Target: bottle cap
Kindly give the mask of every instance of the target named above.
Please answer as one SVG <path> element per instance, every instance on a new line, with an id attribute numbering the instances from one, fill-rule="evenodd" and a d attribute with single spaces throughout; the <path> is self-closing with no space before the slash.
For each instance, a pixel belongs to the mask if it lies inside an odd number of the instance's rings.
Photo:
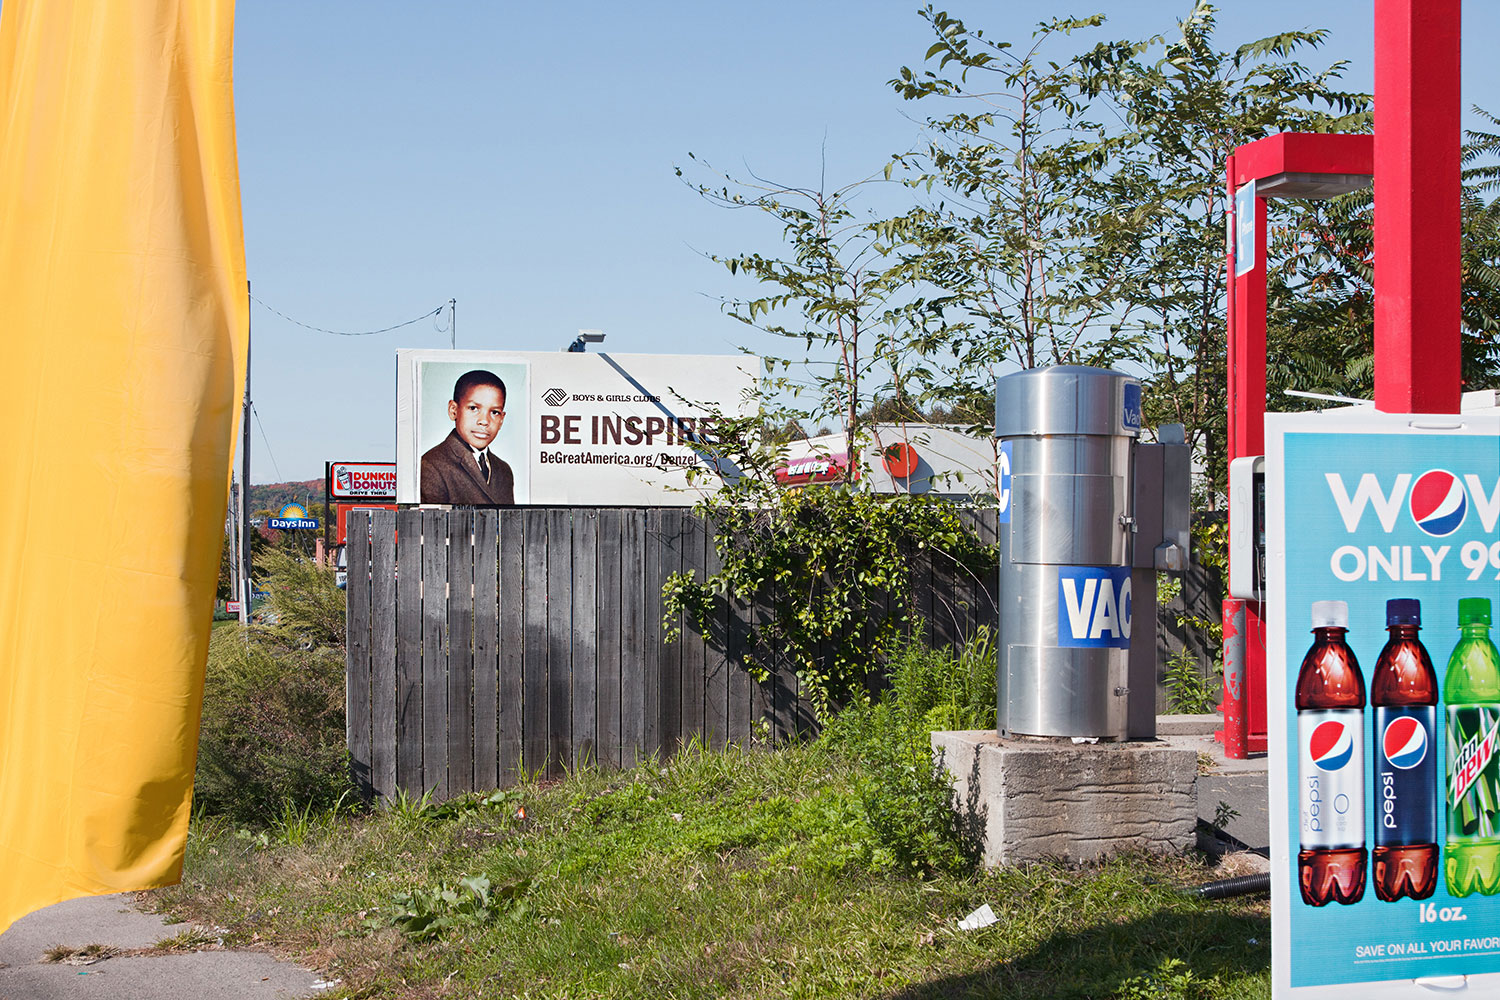
<path id="1" fill-rule="evenodd" d="M 1341 600 L 1313 601 L 1311 608 L 1312 627 L 1315 629 L 1328 627 L 1347 628 L 1348 618 L 1348 607 L 1347 602 Z"/>
<path id="2" fill-rule="evenodd" d="M 1387 627 L 1402 625 L 1421 626 L 1420 601 L 1416 599 L 1392 599 L 1387 601 L 1386 606 Z"/>
<path id="3" fill-rule="evenodd" d="M 1491 625 L 1491 604 L 1489 598 L 1464 598 L 1459 600 L 1458 607 L 1458 620 L 1459 626 L 1471 624 Z"/>

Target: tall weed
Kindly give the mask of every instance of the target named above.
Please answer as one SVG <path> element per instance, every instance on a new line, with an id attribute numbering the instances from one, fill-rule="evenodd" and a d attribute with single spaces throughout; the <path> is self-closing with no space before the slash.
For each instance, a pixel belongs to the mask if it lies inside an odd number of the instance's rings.
<path id="1" fill-rule="evenodd" d="M 877 704 L 852 704 L 826 726 L 820 739 L 827 747 L 852 759 L 860 769 L 859 793 L 865 820 L 882 849 L 879 856 L 892 858 L 894 867 L 916 873 L 959 872 L 973 867 L 978 849 L 953 808 L 951 785 L 934 763 L 929 739 L 933 730 L 990 728 L 995 724 L 994 640 L 987 629 L 981 629 L 957 655 L 909 641 L 889 661 L 890 686 Z"/>
<path id="2" fill-rule="evenodd" d="M 342 593 L 335 587 L 331 573 L 277 553 L 266 560 L 266 585 L 281 622 L 274 627 L 226 625 L 214 630 L 209 647 L 194 793 L 196 812 L 224 816 L 240 823 L 275 826 L 300 813 L 306 815 L 332 808 L 351 792 L 346 745 Z M 339 623 L 335 625 L 331 608 L 337 602 Z"/>

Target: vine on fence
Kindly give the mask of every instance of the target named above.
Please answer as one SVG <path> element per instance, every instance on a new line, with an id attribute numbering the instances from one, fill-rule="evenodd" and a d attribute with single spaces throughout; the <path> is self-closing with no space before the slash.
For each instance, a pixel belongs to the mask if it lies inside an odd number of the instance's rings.
<path id="1" fill-rule="evenodd" d="M 1221 620 L 1196 614 L 1191 608 L 1169 611 L 1187 635 L 1195 638 L 1204 651 L 1203 661 L 1185 646 L 1174 654 L 1166 662 L 1163 679 L 1172 711 L 1192 713 L 1212 712 L 1217 708 L 1222 690 L 1222 661 L 1223 629 Z M 1227 572 L 1227 520 L 1209 516 L 1195 517 L 1191 528 L 1194 561 L 1205 568 L 1222 574 Z M 1183 578 L 1177 575 L 1159 574 L 1158 599 L 1164 609 L 1182 594 Z"/>
<path id="2" fill-rule="evenodd" d="M 771 609 L 767 620 L 751 626 L 750 648 L 766 654 L 746 653 L 745 666 L 758 681 L 767 680 L 775 666 L 761 657 L 770 654 L 790 662 L 820 722 L 853 699 L 865 700 L 870 680 L 912 625 L 911 558 L 923 555 L 950 562 L 958 572 L 980 576 L 995 569 L 995 553 L 962 524 L 952 503 L 915 496 L 884 497 L 836 486 L 811 486 L 796 490 L 755 491 L 752 503 L 745 490 L 725 489 L 699 504 L 697 510 L 715 523 L 717 550 L 723 569 L 702 581 L 692 573 L 675 573 L 664 586 L 664 624 L 670 640 L 679 637 L 674 627 L 678 614 L 704 632 L 716 597 L 763 604 Z"/>

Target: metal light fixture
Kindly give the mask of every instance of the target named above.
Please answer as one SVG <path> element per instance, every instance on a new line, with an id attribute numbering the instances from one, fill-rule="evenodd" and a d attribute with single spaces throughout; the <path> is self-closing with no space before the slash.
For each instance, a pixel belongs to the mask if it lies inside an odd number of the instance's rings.
<path id="1" fill-rule="evenodd" d="M 591 330 L 579 329 L 577 338 L 565 349 L 565 353 L 584 353 L 587 349 L 586 345 L 602 343 L 605 338 L 605 333 L 599 330 Z"/>

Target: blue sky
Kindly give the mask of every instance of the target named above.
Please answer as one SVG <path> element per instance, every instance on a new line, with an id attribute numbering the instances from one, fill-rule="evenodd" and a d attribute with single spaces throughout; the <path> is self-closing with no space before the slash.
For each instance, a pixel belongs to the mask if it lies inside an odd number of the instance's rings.
<path id="1" fill-rule="evenodd" d="M 918 143 L 921 106 L 902 102 L 885 84 L 904 65 L 917 65 L 930 42 L 914 0 L 761 0 L 747 4 L 566 2 L 524 5 L 503 0 L 417 3 L 383 0 L 240 0 L 236 28 L 236 104 L 248 265 L 255 298 L 300 322 L 349 332 L 387 327 L 456 299 L 460 349 L 560 350 L 584 327 L 607 331 L 606 349 L 622 353 L 727 353 L 778 348 L 720 312 L 721 297 L 754 293 L 702 253 L 774 248 L 777 234 L 766 218 L 707 205 L 673 173 L 692 152 L 734 173 L 753 172 L 787 184 L 838 186 L 880 170 L 890 155 Z M 360 338 L 327 336 L 295 325 L 253 304 L 252 392 L 261 423 L 252 433 L 252 482 L 321 477 L 325 460 L 388 460 L 394 457 L 394 350 L 446 347 L 450 337 L 429 319 L 395 332 Z M 1291 28 L 1326 27 L 1334 33 L 1316 61 L 1350 60 L 1349 86 L 1371 89 L 1372 1 L 1322 2 L 1226 2 L 1218 20 L 1221 48 Z M 1109 15 L 1108 37 L 1135 37 L 1171 30 L 1190 2 L 1031 2 L 941 4 L 992 37 L 1022 40 L 1040 18 L 1099 10 Z M 1466 3 L 1464 101 L 1500 111 L 1495 66 L 1483 43 L 1496 39 L 1500 10 Z"/>

